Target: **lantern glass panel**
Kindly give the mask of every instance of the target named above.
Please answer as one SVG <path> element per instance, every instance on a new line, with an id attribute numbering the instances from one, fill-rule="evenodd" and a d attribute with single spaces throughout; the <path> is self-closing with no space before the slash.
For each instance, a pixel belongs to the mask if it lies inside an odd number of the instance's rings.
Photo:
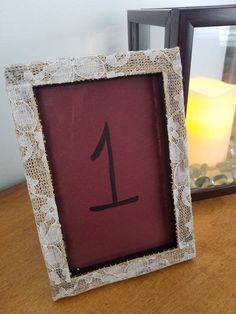
<path id="1" fill-rule="evenodd" d="M 164 49 L 165 33 L 165 29 L 164 27 L 156 26 L 151 25 L 139 24 L 139 49 L 142 50 L 152 49 L 159 50 Z"/>
<path id="2" fill-rule="evenodd" d="M 189 150 L 189 157 L 191 184 L 192 190 L 205 189 L 209 189 L 224 185 L 236 183 L 236 120 L 235 116 L 236 96 L 236 26 L 219 26 L 217 27 L 204 27 L 194 28 L 193 42 L 189 88 L 187 107 L 187 123 Z"/>

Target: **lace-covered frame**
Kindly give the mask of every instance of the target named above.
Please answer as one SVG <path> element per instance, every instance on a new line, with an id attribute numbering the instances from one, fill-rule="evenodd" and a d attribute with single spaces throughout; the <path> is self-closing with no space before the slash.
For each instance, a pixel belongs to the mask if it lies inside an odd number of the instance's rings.
<path id="1" fill-rule="evenodd" d="M 47 269 L 54 301 L 67 296 L 72 296 L 103 285 L 141 275 L 193 258 L 195 254 L 195 250 L 192 222 L 190 187 L 188 170 L 186 134 L 180 57 L 178 47 L 157 52 L 152 50 L 104 56 L 59 59 L 53 62 L 43 62 L 26 65 L 15 65 L 7 67 L 5 73 L 8 94 L 12 108 L 18 141 L 24 165 L 28 188 L 32 204 L 41 247 Z M 108 78 L 156 73 L 162 72 L 164 87 L 172 182 L 172 187 L 176 225 L 177 247 L 166 251 L 137 258 L 111 266 L 98 269 L 76 277 L 72 277 L 69 270 L 55 198 L 44 142 L 41 124 L 33 91 L 34 86 L 77 82 L 87 80 L 96 80 L 102 78 Z"/>

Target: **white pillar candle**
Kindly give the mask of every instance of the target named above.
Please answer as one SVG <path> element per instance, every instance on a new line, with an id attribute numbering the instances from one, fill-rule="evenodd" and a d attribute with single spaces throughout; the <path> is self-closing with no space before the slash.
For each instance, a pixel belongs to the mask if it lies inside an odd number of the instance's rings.
<path id="1" fill-rule="evenodd" d="M 203 77 L 198 77 L 190 79 L 187 109 L 187 124 L 189 153 L 189 164 L 201 164 L 206 163 L 210 166 L 215 166 L 216 164 L 225 160 L 227 155 L 234 117 L 236 100 L 236 86 L 214 79 Z"/>

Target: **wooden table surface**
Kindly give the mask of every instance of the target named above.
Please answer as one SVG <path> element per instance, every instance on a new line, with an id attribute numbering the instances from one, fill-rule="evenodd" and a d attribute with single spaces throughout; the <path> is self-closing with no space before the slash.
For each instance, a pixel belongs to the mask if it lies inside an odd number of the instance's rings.
<path id="1" fill-rule="evenodd" d="M 236 195 L 195 202 L 193 206 L 195 232 L 197 251 L 197 258 L 191 261 L 176 265 L 147 275 L 102 287 L 80 295 L 55 302 L 52 301 L 45 268 L 38 241 L 31 206 L 24 183 L 0 193 L 0 245 L 1 249 L 0 266 L 0 313 L 108 313 L 155 313 L 159 314 L 166 313 L 170 314 L 199 313 L 223 313 L 236 313 Z"/>

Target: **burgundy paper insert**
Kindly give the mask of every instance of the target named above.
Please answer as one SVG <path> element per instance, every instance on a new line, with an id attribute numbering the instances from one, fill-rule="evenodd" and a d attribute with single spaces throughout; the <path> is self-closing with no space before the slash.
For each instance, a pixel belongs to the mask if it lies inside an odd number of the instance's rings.
<path id="1" fill-rule="evenodd" d="M 83 269 L 98 264 L 104 263 L 151 249 L 176 245 L 176 239 L 170 173 L 167 135 L 161 74 L 156 74 L 101 80 L 59 85 L 36 87 L 35 94 L 46 143 L 47 154 L 52 177 L 62 230 L 65 242 L 68 262 L 71 270 L 79 268 Z M 135 197 L 134 201 L 126 204 L 95 211 L 90 209 L 100 205 L 113 203 L 114 197 L 111 187 L 109 148 L 107 141 L 107 134 L 108 130 L 113 160 L 113 165 L 117 202 Z M 100 147 L 99 154 L 92 160 L 92 156 L 103 134 L 106 139 Z"/>

